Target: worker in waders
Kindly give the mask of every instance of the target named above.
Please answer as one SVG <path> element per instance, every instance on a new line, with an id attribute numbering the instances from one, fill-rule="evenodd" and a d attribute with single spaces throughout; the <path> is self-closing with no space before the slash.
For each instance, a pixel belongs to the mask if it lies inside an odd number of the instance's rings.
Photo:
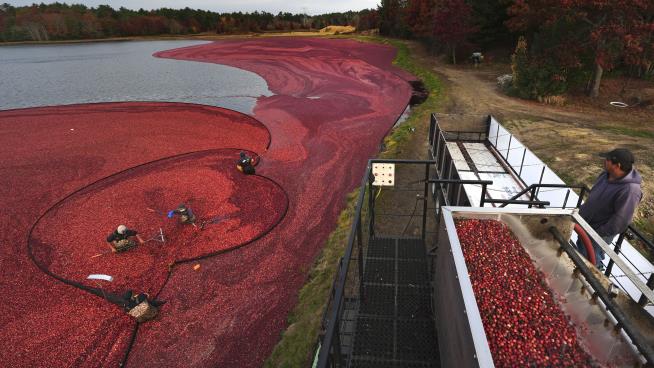
<path id="1" fill-rule="evenodd" d="M 114 253 L 118 252 L 122 252 L 132 248 L 136 246 L 136 242 L 131 238 L 135 237 L 140 244 L 144 243 L 143 239 L 138 235 L 137 231 L 128 229 L 125 225 L 119 225 L 116 230 L 107 237 L 107 241 L 110 245 Z"/>
<path id="2" fill-rule="evenodd" d="M 175 216 L 179 216 L 179 222 L 182 224 L 190 224 L 195 226 L 196 217 L 191 208 L 184 204 L 180 204 L 177 208 L 168 212 L 168 218 L 172 218 Z"/>
<path id="3" fill-rule="evenodd" d="M 250 157 L 243 151 L 240 152 L 240 157 L 237 163 L 237 169 L 247 175 L 250 175 L 255 174 L 255 169 L 253 164 L 254 160 Z"/>
<path id="4" fill-rule="evenodd" d="M 137 322 L 141 323 L 153 319 L 157 316 L 159 306 L 164 303 L 156 300 L 150 300 L 148 294 L 142 293 L 135 294 L 132 290 L 128 290 L 123 297 L 123 306 L 125 311 L 131 316 L 135 318 Z"/>

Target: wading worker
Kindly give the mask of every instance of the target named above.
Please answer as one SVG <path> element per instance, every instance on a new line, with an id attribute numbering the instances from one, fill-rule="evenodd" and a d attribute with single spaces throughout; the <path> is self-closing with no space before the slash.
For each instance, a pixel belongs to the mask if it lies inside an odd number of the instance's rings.
<path id="1" fill-rule="evenodd" d="M 116 230 L 107 237 L 107 242 L 111 244 L 112 252 L 121 252 L 132 248 L 137 245 L 131 237 L 135 237 L 142 245 L 143 241 L 142 238 L 138 235 L 137 231 L 128 229 L 125 225 L 119 225 Z"/>
<path id="2" fill-rule="evenodd" d="M 642 198 L 641 184 L 642 180 L 641 176 L 633 166 L 635 159 L 633 155 L 628 149 L 620 148 L 599 155 L 604 158 L 604 171 L 598 178 L 593 186 L 587 199 L 580 208 L 579 214 L 602 238 L 609 245 L 615 236 L 625 231 L 632 219 L 635 210 Z M 598 268 L 603 269 L 602 261 L 604 257 L 604 251 L 591 238 Z M 582 254 L 588 258 L 585 247 L 578 240 L 577 247 Z"/>
<path id="3" fill-rule="evenodd" d="M 240 151 L 240 157 L 237 163 L 237 169 L 242 172 L 248 175 L 255 174 L 255 169 L 253 165 L 253 159 L 247 155 L 244 151 Z"/>
<path id="4" fill-rule="evenodd" d="M 150 300 L 148 294 L 144 293 L 135 294 L 132 290 L 128 290 L 123 297 L 123 306 L 125 311 L 131 316 L 135 318 L 137 322 L 141 323 L 152 319 L 156 317 L 158 312 L 158 307 L 164 303 L 156 300 Z"/>
<path id="5" fill-rule="evenodd" d="M 177 208 L 173 210 L 168 213 L 168 218 L 172 218 L 173 216 L 178 215 L 179 217 L 179 222 L 183 224 L 188 224 L 195 225 L 196 217 L 190 207 L 189 207 L 184 204 L 180 204 Z"/>

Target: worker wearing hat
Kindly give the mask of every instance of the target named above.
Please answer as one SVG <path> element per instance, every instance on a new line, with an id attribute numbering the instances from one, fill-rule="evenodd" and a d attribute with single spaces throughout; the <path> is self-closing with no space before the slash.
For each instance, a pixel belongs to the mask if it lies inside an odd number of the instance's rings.
<path id="1" fill-rule="evenodd" d="M 237 163 L 237 169 L 245 174 L 250 175 L 255 174 L 254 162 L 253 158 L 250 157 L 243 151 L 240 152 L 240 157 Z"/>
<path id="2" fill-rule="evenodd" d="M 125 225 L 119 225 L 106 239 L 108 243 L 110 243 L 113 252 L 121 252 L 133 248 L 137 244 L 130 238 L 136 237 L 139 243 L 143 243 L 143 241 L 136 231 L 128 229 Z"/>
<path id="3" fill-rule="evenodd" d="M 171 218 L 178 214 L 179 217 L 179 222 L 183 224 L 190 224 L 194 225 L 196 217 L 190 207 L 182 203 L 177 208 L 173 210 L 168 212 L 168 218 Z"/>
<path id="4" fill-rule="evenodd" d="M 641 186 L 642 180 L 641 176 L 633 166 L 635 159 L 631 151 L 624 148 L 618 148 L 599 155 L 604 158 L 604 171 L 597 179 L 591 190 L 587 199 L 580 208 L 579 214 L 609 245 L 615 236 L 625 231 L 632 220 L 635 210 L 642 198 L 642 191 Z M 596 260 L 598 268 L 603 269 L 602 261 L 604 257 L 604 251 L 593 240 L 593 247 L 595 251 Z M 577 247 L 581 253 L 588 257 L 584 246 L 578 243 Z"/>

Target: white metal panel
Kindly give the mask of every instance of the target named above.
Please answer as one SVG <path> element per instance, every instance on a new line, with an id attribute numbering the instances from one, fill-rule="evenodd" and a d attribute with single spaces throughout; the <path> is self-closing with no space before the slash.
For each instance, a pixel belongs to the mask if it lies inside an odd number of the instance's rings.
<path id="1" fill-rule="evenodd" d="M 468 164 L 464 156 L 459 147 L 456 143 L 452 142 L 448 142 L 447 147 L 451 155 L 454 162 L 455 168 L 456 166 L 457 171 L 470 171 L 471 169 Z"/>
<path id="2" fill-rule="evenodd" d="M 495 157 L 487 148 L 483 143 L 464 143 L 463 145 L 473 162 L 478 171 L 498 171 L 505 172 L 504 167 L 499 163 Z"/>
<path id="3" fill-rule="evenodd" d="M 524 162 L 513 159 L 507 161 L 520 176 L 523 181 L 528 185 L 541 183 L 552 184 L 560 184 L 565 182 L 531 151 L 527 149 L 526 151 L 522 150 L 525 154 Z M 628 264 L 639 279 L 646 282 L 650 274 L 654 272 L 654 266 L 626 240 L 622 242 L 622 247 L 619 257 Z M 495 118 L 491 117 L 491 121 L 488 140 L 501 154 L 508 149 L 510 134 Z M 555 207 L 563 206 L 567 190 L 542 188 L 537 199 L 550 202 L 550 206 Z M 612 269 L 615 274 L 612 278 L 614 282 L 622 288 L 636 301 L 640 298 L 641 292 L 619 269 Z M 579 197 L 576 193 L 570 191 L 566 206 L 574 206 L 577 202 Z M 511 139 L 511 147 L 524 146 L 514 135 Z M 654 316 L 654 305 L 647 309 Z M 576 235 L 573 235 L 572 241 L 576 241 Z M 603 263 L 608 264 L 608 256 Z"/>

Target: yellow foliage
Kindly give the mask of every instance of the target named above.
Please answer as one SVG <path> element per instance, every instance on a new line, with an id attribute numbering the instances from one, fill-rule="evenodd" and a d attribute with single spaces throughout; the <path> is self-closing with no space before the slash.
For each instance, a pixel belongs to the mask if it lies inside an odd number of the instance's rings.
<path id="1" fill-rule="evenodd" d="M 356 32 L 356 28 L 352 26 L 328 26 L 320 30 L 320 33 L 335 34 L 348 34 Z"/>

